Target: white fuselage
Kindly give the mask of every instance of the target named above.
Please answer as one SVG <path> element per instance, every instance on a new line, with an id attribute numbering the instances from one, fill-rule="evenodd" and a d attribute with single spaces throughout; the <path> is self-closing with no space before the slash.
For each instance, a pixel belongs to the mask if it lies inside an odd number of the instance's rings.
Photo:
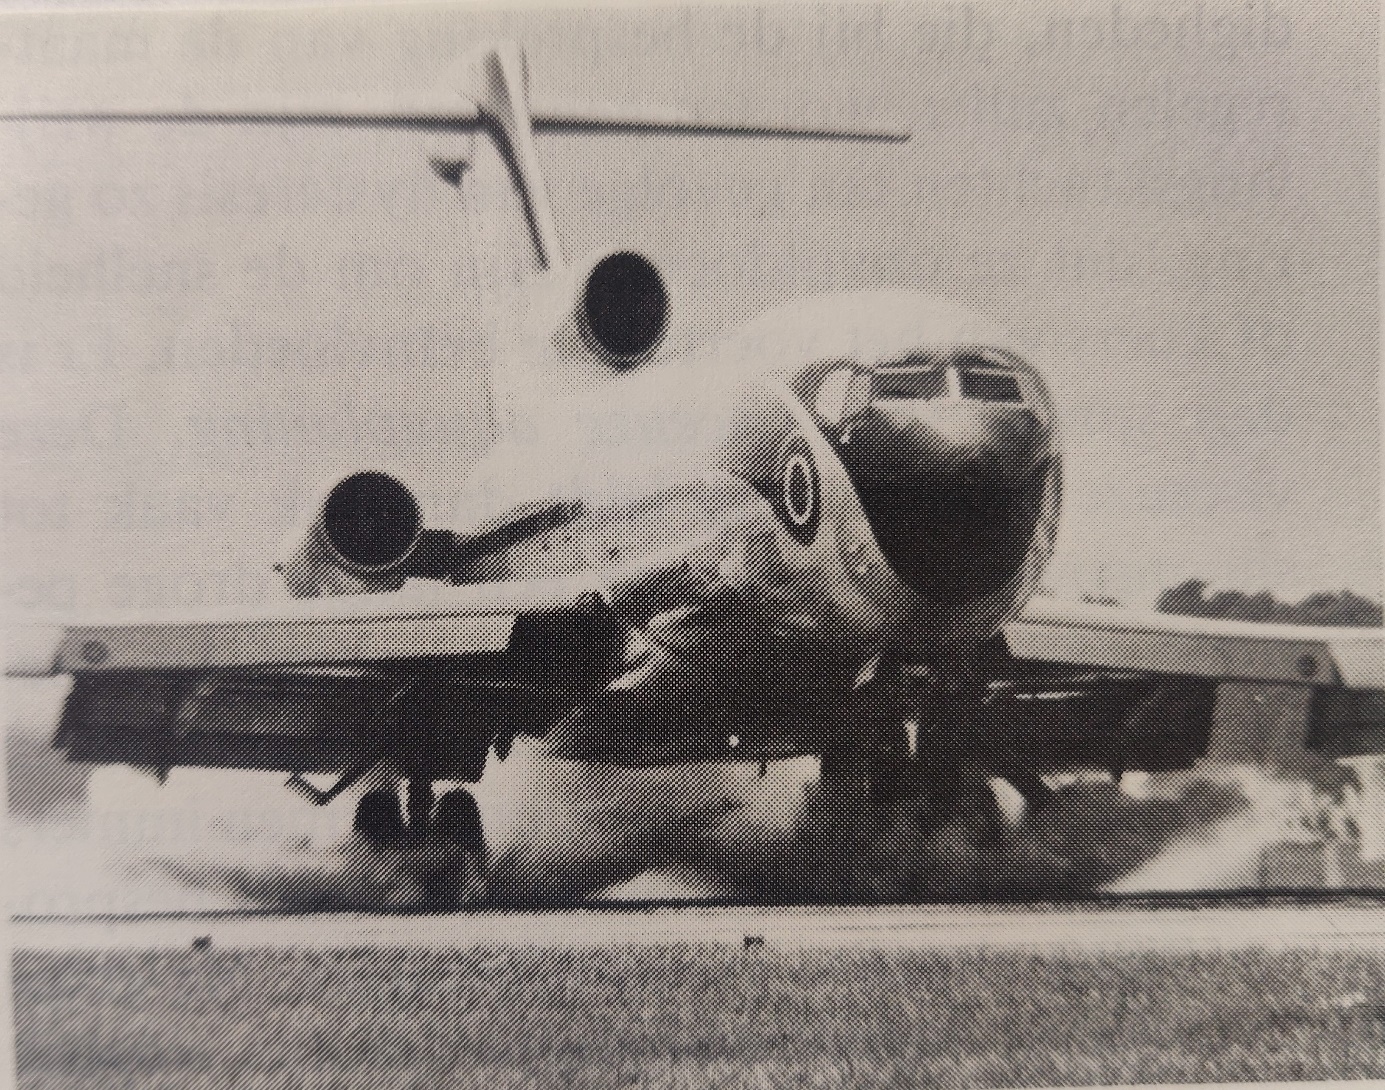
<path id="1" fill-rule="evenodd" d="M 556 402 L 532 417 L 484 458 L 461 492 L 451 530 L 472 538 L 547 509 L 552 516 L 476 559 L 463 579 L 481 581 L 593 573 L 606 585 L 620 620 L 658 649 L 666 665 L 652 674 L 644 664 L 616 683 L 637 689 L 646 677 L 662 690 L 739 693 L 742 699 L 843 688 L 881 653 L 907 653 L 943 666 L 974 649 L 1028 599 L 1051 552 L 1058 517 L 1060 477 L 1054 409 L 1043 381 L 1000 331 L 951 303 L 906 293 L 821 297 L 774 310 L 707 351 L 635 370 L 597 392 Z"/>

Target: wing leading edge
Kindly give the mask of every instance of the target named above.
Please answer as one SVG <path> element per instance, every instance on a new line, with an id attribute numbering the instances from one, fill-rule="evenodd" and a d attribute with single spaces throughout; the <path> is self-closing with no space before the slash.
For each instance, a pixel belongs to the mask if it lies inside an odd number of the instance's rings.
<path id="1" fill-rule="evenodd" d="M 422 762 L 440 774 L 473 778 L 493 735 L 551 719 L 589 688 L 602 686 L 624 657 L 623 635 L 602 594 L 581 580 L 456 587 L 421 584 L 397 595 L 299 601 L 256 614 L 121 623 L 22 627 L 12 631 L 7 672 L 12 676 L 73 675 L 73 684 L 54 743 L 75 760 L 134 764 L 161 770 L 183 765 L 332 773 L 392 760 L 407 768 Z M 450 728 L 419 735 L 420 724 L 442 723 Z"/>
<path id="2" fill-rule="evenodd" d="M 433 583 L 414 584 L 399 594 L 295 601 L 257 612 L 66 626 L 42 624 L 16 626 L 11 632 L 5 672 L 11 677 L 42 677 L 62 674 L 217 669 L 365 666 L 383 662 L 492 655 L 511 650 L 520 621 L 571 617 L 590 613 L 601 601 L 601 593 L 587 581 L 565 579 L 452 587 Z"/>

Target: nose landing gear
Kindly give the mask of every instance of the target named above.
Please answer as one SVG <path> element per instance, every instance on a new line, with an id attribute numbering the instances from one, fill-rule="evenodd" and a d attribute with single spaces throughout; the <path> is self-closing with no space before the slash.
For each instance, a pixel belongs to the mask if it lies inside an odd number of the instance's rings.
<path id="1" fill-rule="evenodd" d="M 825 828 L 814 828 L 819 843 L 832 845 L 823 861 L 823 881 L 830 896 L 863 901 L 967 900 L 994 895 L 1009 844 L 1010 828 L 991 788 L 985 751 L 977 746 L 986 737 L 973 725 L 985 693 L 976 685 L 883 688 L 877 703 L 864 702 L 835 747 L 822 755 L 821 771 L 808 814 Z"/>

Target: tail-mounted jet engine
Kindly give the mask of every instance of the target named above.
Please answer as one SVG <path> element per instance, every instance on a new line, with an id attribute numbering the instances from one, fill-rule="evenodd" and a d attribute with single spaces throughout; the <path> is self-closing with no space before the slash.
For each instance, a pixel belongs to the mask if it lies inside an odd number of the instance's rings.
<path id="1" fill-rule="evenodd" d="M 559 272 L 541 291 L 541 306 L 552 314 L 546 326 L 554 331 L 555 344 L 575 347 L 597 355 L 604 364 L 621 371 L 637 366 L 656 352 L 663 342 L 669 325 L 670 295 L 664 277 L 650 259 L 630 249 L 604 252 Z"/>
<path id="2" fill-rule="evenodd" d="M 418 502 L 407 486 L 389 474 L 377 471 L 362 471 L 343 478 L 326 491 L 283 562 L 277 566 L 294 598 L 333 594 L 373 593 L 400 589 L 412 569 L 411 559 L 425 534 Z"/>

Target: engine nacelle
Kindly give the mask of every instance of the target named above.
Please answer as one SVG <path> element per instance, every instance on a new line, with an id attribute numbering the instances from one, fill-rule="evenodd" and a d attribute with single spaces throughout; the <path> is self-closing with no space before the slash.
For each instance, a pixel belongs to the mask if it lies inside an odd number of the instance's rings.
<path id="1" fill-rule="evenodd" d="M 294 540 L 284 561 L 275 567 L 281 572 L 291 594 L 297 598 L 342 594 L 374 593 L 399 589 L 407 578 L 409 561 L 423 533 L 421 510 L 412 492 L 400 480 L 380 471 L 363 471 L 346 476 L 327 490 Z"/>
<path id="2" fill-rule="evenodd" d="M 651 260 L 636 251 L 624 249 L 601 253 L 569 268 L 540 288 L 535 302 L 546 312 L 546 324 L 554 331 L 557 344 L 579 342 L 584 350 L 598 357 L 605 365 L 621 370 L 634 367 L 653 355 L 663 343 L 670 322 L 670 294 L 663 276 Z"/>

